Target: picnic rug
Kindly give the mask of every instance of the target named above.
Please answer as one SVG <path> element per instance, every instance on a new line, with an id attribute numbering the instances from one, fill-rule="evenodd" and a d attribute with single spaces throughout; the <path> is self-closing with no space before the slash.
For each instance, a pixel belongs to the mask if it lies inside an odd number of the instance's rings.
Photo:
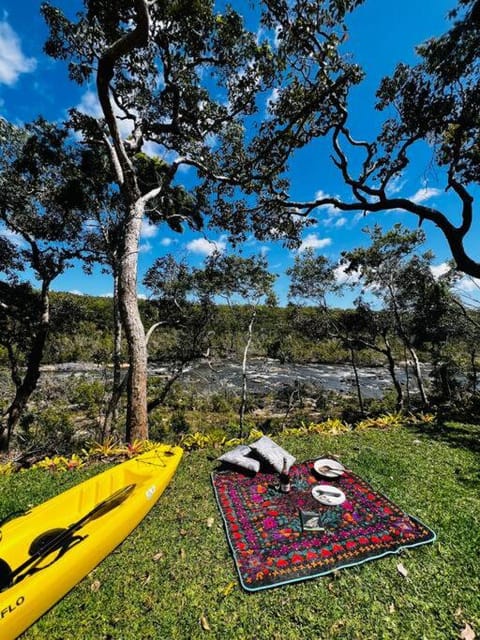
<path id="1" fill-rule="evenodd" d="M 377 492 L 365 481 L 349 470 L 339 477 L 331 480 L 319 478 L 313 469 L 313 461 L 308 461 L 291 467 L 292 490 L 286 495 L 277 490 L 278 474 L 258 473 L 254 477 L 232 470 L 212 472 L 212 483 L 242 586 L 248 591 L 256 591 L 324 575 L 339 569 L 352 566 L 409 548 L 435 541 L 435 533 L 417 519 L 405 513 L 387 498 Z M 312 487 L 319 483 L 341 488 L 347 499 L 339 506 L 322 506 L 311 494 Z M 300 511 L 319 513 L 319 524 L 324 530 L 310 531 L 303 530 Z"/>

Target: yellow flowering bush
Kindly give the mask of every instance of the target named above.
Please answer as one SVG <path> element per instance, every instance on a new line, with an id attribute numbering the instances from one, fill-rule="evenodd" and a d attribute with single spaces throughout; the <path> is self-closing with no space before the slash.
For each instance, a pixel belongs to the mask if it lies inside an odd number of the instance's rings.
<path id="1" fill-rule="evenodd" d="M 329 418 L 325 420 L 317 423 L 312 423 L 308 424 L 306 428 L 309 433 L 318 433 L 322 434 L 336 435 L 341 433 L 345 433 L 351 430 L 351 426 L 337 418 Z"/>
<path id="2" fill-rule="evenodd" d="M 357 423 L 356 428 L 358 430 L 363 430 L 371 428 L 382 429 L 395 428 L 403 426 L 406 422 L 405 417 L 402 413 L 386 413 L 375 417 L 367 418 Z"/>
<path id="3" fill-rule="evenodd" d="M 12 462 L 8 460 L 8 462 L 0 464 L 0 475 L 4 475 L 6 476 L 11 475 L 14 471 L 14 466 Z"/>

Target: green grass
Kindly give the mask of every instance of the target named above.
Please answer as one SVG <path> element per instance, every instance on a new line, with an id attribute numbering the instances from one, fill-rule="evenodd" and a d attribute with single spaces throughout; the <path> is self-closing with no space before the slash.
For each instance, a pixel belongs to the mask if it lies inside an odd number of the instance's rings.
<path id="1" fill-rule="evenodd" d="M 274 437 L 301 460 L 332 453 L 404 509 L 434 529 L 439 539 L 433 544 L 413 549 L 321 578 L 252 594 L 246 593 L 240 588 L 209 480 L 217 451 L 201 451 L 186 454 L 174 479 L 150 514 L 122 545 L 23 636 L 27 639 L 191 640 L 204 637 L 238 640 L 297 640 L 301 638 L 356 640 L 436 640 L 457 638 L 466 621 L 480 635 L 480 463 L 476 448 L 480 435 L 479 427 L 454 424 L 437 434 L 400 429 L 353 432 L 340 436 Z M 0 514 L 41 501 L 98 470 L 94 468 L 57 476 L 37 470 L 0 478 Z M 404 578 L 396 568 L 401 561 L 409 575 Z M 202 628 L 201 617 L 207 619 L 210 631 Z"/>

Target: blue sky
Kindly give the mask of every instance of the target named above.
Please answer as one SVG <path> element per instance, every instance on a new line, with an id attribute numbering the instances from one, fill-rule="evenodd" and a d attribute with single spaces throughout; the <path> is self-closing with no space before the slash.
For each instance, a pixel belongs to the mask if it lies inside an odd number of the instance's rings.
<path id="1" fill-rule="evenodd" d="M 40 115 L 52 120 L 64 120 L 68 107 L 82 105 L 87 112 L 97 108 L 92 87 L 76 85 L 68 81 L 65 65 L 43 55 L 42 47 L 46 37 L 46 29 L 39 12 L 40 1 L 34 0 L 3 0 L 0 4 L 0 115 L 12 122 L 24 123 Z M 366 80 L 352 92 L 350 126 L 355 137 L 367 139 L 377 131 L 381 119 L 373 108 L 375 91 L 381 78 L 391 73 L 399 61 L 415 63 L 414 46 L 432 36 L 441 34 L 447 27 L 446 15 L 455 5 L 454 0 L 405 0 L 401 4 L 381 0 L 367 0 L 349 19 L 349 36 L 345 48 L 367 72 Z M 341 251 L 366 243 L 361 228 L 378 222 L 387 227 L 399 221 L 411 227 L 416 227 L 417 219 L 402 213 L 372 215 L 367 217 L 324 210 L 316 226 L 304 232 L 302 248 L 309 246 L 337 261 Z M 175 234 L 165 227 L 158 228 L 145 223 L 143 231 L 139 259 L 139 279 L 157 256 L 172 252 L 199 266 L 207 253 L 215 247 L 229 252 L 227 237 L 217 232 Z M 335 195 L 347 195 L 337 171 L 326 160 L 326 147 L 319 141 L 300 152 L 291 166 L 292 195 L 294 199 L 311 199 L 319 192 Z M 442 179 L 430 169 L 431 151 L 427 149 L 416 159 L 398 186 L 402 196 L 410 196 L 449 211 L 456 212 L 455 198 L 445 194 Z M 266 256 L 271 270 L 279 275 L 276 287 L 281 303 L 285 303 L 288 283 L 283 271 L 293 264 L 295 253 L 273 243 L 259 242 L 251 238 L 242 249 L 244 255 L 261 254 Z M 80 266 L 75 266 L 55 281 L 53 289 L 108 296 L 112 289 L 111 278 L 97 270 L 91 277 L 84 274 Z M 430 224 L 424 226 L 428 238 L 426 247 L 434 250 L 438 272 L 449 257 L 448 247 L 440 233 Z M 475 292 L 476 284 L 465 280 L 462 285 L 466 291 Z M 351 294 L 340 300 L 331 301 L 342 306 L 349 305 Z M 72 7 L 72 3 L 59 0 L 58 5 Z M 242 5 L 237 0 L 232 3 L 238 10 Z"/>

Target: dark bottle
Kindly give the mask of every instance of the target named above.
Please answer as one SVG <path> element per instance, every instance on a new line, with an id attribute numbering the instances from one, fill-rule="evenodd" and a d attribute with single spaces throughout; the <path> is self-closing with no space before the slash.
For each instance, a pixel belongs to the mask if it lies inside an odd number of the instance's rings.
<path id="1" fill-rule="evenodd" d="M 285 457 L 283 460 L 283 467 L 279 477 L 280 483 L 280 491 L 284 493 L 288 493 L 291 489 L 291 485 L 290 474 L 288 469 L 287 460 Z"/>

